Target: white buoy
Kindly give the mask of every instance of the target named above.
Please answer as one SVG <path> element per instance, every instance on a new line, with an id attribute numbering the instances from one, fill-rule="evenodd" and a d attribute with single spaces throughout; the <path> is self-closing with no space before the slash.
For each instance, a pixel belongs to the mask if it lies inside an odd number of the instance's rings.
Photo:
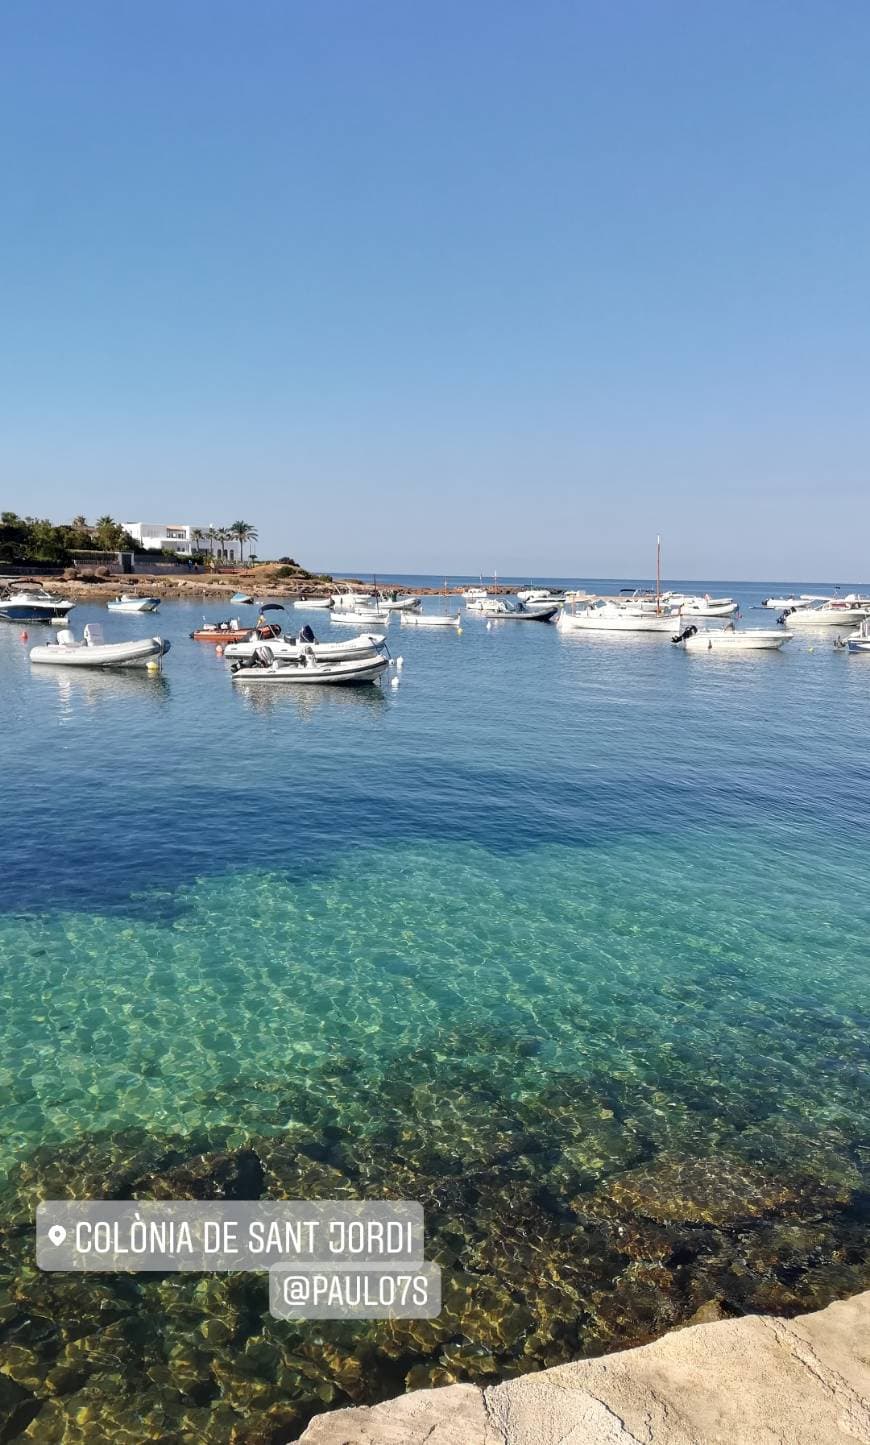
<path id="1" fill-rule="evenodd" d="M 486 630 L 491 630 L 492 626 L 492 622 L 491 621 L 487 621 L 486 628 Z"/>
<path id="2" fill-rule="evenodd" d="M 391 687 L 395 689 L 399 687 L 400 683 L 400 680 L 398 676 L 394 676 L 391 680 Z"/>
<path id="3" fill-rule="evenodd" d="M 403 656 L 400 656 L 395 659 L 395 663 L 397 670 L 402 670 L 404 664 L 404 660 Z"/>

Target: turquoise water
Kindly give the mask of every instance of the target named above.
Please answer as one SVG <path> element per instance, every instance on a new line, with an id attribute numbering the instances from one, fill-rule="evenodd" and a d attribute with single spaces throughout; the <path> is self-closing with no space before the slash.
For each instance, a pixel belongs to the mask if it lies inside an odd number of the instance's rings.
<path id="1" fill-rule="evenodd" d="M 16 628 L 0 631 L 4 868 L 0 877 L 0 1193 L 6 1261 L 0 1295 L 0 1364 L 19 1387 L 11 1438 L 292 1440 L 314 1411 L 449 1379 L 489 1379 L 646 1339 L 715 1299 L 722 1313 L 810 1308 L 867 1283 L 868 902 L 862 884 L 870 771 L 864 755 L 870 660 L 836 654 L 824 633 L 746 660 L 684 654 L 660 637 L 564 637 L 552 628 L 466 621 L 460 636 L 392 627 L 391 648 L 406 659 L 397 690 L 252 697 L 232 686 L 213 650 L 186 640 L 203 607 L 164 603 L 158 626 L 174 643 L 163 677 L 32 674 Z M 182 1194 L 407 1196 L 425 1202 L 431 1255 L 444 1266 L 446 1308 L 439 1322 L 307 1328 L 268 1320 L 264 1279 L 88 1279 L 36 1275 L 28 1223 L 37 1197 L 167 1192 Z M 154 631 L 155 622 L 78 607 L 74 625 L 99 616 L 111 636 Z M 771 620 L 750 607 L 767 589 L 733 586 L 752 626 Z"/>

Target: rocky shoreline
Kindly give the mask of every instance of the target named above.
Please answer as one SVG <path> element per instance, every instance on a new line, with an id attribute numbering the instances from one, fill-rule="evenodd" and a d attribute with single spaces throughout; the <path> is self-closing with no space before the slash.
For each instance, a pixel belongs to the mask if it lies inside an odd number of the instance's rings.
<path id="1" fill-rule="evenodd" d="M 370 1408 L 359 1407 L 317 1417 L 300 1437 L 308 1445 L 568 1445 L 712 1445 L 849 1445 L 870 1441 L 870 1362 L 866 1348 L 870 1319 L 870 1292 L 866 1292 L 790 1322 L 761 1315 L 679 1329 L 644 1347 L 567 1365 L 486 1388 L 461 1383 L 439 1390 L 417 1392 Z"/>

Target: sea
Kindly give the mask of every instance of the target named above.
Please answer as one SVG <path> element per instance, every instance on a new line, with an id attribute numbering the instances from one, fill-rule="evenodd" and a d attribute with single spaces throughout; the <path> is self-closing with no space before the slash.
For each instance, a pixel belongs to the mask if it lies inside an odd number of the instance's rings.
<path id="1" fill-rule="evenodd" d="M 0 625 L 0 1382 L 2 1439 L 293 1441 L 315 1413 L 435 1384 L 492 1381 L 644 1342 L 690 1319 L 807 1311 L 870 1285 L 870 1022 L 868 850 L 870 658 L 834 649 L 831 631 L 801 631 L 781 651 L 737 656 L 687 654 L 663 635 L 581 635 L 465 615 L 460 631 L 389 626 L 393 666 L 382 688 L 248 690 L 231 682 L 226 660 L 188 634 L 222 611 L 212 603 L 165 601 L 155 616 L 120 616 L 79 604 L 70 625 L 100 620 L 109 639 L 160 633 L 173 643 L 161 673 L 86 674 L 31 666 L 27 650 L 47 629 Z M 443 1310 L 436 1320 L 321 1323 L 271 1319 L 265 1275 L 42 1274 L 34 1262 L 33 1215 L 40 1198 L 408 1198 L 424 1204 L 428 1257 L 442 1266 Z M 833 591 L 831 584 L 709 580 L 668 585 L 740 599 L 743 626 L 773 625 L 765 595 Z M 533 579 L 614 593 L 635 579 Z M 319 615 L 291 611 L 288 630 L 308 620 L 319 634 L 352 635 Z M 379 584 L 438 586 L 441 577 L 377 576 Z"/>

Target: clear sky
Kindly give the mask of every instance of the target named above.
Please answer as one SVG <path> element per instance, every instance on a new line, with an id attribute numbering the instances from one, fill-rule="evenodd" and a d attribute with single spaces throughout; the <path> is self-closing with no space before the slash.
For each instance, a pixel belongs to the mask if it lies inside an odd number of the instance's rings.
<path id="1" fill-rule="evenodd" d="M 262 555 L 288 553 L 317 568 L 588 575 L 650 574 L 656 531 L 663 532 L 670 576 L 870 579 L 870 6 L 866 0 L 427 0 L 5 0 L 0 13 L 0 506 L 35 514 L 257 524 Z"/>

